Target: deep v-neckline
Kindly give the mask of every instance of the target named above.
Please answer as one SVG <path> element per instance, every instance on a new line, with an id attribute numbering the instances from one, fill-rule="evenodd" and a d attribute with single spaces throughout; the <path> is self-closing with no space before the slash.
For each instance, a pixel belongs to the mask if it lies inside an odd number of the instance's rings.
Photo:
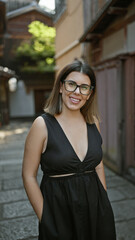
<path id="1" fill-rule="evenodd" d="M 84 162 L 87 156 L 89 148 L 89 139 L 88 128 L 88 124 L 86 121 L 87 135 L 87 150 L 84 158 L 82 161 L 80 158 L 77 154 L 74 148 L 66 134 L 58 120 L 57 121 L 56 117 L 53 116 L 54 120 L 55 120 L 59 127 L 66 139 L 72 150 L 76 156 L 80 163 L 81 161 L 81 163 Z"/>

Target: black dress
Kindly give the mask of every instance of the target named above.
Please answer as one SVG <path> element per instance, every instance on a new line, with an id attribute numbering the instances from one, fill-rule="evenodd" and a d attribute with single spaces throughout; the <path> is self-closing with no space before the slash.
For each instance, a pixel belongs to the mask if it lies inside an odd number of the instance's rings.
<path id="1" fill-rule="evenodd" d="M 43 176 L 41 184 L 41 190 L 44 198 L 43 211 L 41 221 L 39 224 L 39 240 L 116 240 L 114 217 L 113 213 L 107 193 L 102 184 L 95 170 L 95 168 L 100 162 L 102 158 L 102 147 L 101 149 L 102 140 L 101 136 L 95 124 L 87 124 L 88 144 L 88 148 L 87 153 L 83 161 L 79 159 L 72 146 L 61 127 L 56 118 L 46 113 L 42 115 L 45 121 L 48 131 L 48 141 L 46 150 L 41 156 L 41 168 L 43 171 Z M 51 175 L 68 174 L 71 173 L 77 173 L 73 175 L 57 177 L 50 177 Z"/>

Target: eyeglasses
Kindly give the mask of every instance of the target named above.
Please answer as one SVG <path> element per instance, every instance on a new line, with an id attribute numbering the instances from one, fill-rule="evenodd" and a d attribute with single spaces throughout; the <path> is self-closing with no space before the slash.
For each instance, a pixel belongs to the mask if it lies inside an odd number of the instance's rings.
<path id="1" fill-rule="evenodd" d="M 89 95 L 91 91 L 94 87 L 95 86 L 90 86 L 86 84 L 76 85 L 78 84 L 74 81 L 70 80 L 64 80 L 63 83 L 64 81 L 64 86 L 66 91 L 70 92 L 74 92 L 79 86 L 80 93 L 84 95 Z"/>

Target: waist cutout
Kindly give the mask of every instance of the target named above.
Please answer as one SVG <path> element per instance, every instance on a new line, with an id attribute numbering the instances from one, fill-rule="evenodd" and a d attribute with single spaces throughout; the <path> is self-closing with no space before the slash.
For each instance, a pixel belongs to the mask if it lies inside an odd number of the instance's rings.
<path id="1" fill-rule="evenodd" d="M 56 178 L 55 177 L 57 178 L 58 177 L 65 177 L 63 176 L 67 177 L 65 176 L 75 175 L 79 175 L 87 173 L 95 172 L 95 170 L 91 170 L 89 171 L 79 172 L 66 174 L 54 175 L 48 175 L 48 177 Z"/>

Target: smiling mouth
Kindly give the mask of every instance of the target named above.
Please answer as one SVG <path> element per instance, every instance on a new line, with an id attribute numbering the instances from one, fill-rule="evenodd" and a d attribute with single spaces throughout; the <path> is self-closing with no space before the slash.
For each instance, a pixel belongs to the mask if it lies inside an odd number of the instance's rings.
<path id="1" fill-rule="evenodd" d="M 71 102 L 76 104 L 80 102 L 81 100 L 76 98 L 70 97 Z"/>

